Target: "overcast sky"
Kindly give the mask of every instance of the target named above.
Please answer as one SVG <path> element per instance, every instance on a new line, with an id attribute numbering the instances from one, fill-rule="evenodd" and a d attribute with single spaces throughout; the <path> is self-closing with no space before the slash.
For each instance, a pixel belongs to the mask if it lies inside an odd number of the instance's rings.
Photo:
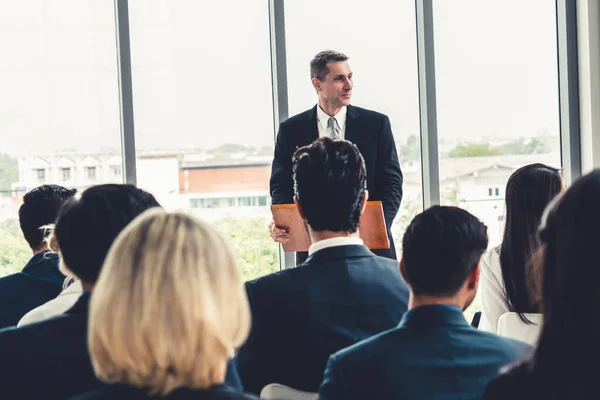
<path id="1" fill-rule="evenodd" d="M 267 0 L 206 1 L 202 0 L 129 0 L 130 10 L 136 140 L 140 148 L 215 147 L 225 143 L 265 146 L 273 144 L 271 85 Z M 0 0 L 0 152 L 39 154 L 70 147 L 78 151 L 94 151 L 103 148 L 119 148 L 119 114 L 113 0 Z M 553 0 L 436 0 L 434 7 L 439 138 L 477 140 L 482 137 L 512 138 L 558 132 L 558 91 L 556 60 L 555 4 Z M 308 64 L 313 55 L 322 49 L 336 49 L 348 53 L 355 76 L 354 104 L 389 114 L 397 141 L 404 142 L 408 136 L 419 132 L 414 0 L 286 0 L 286 36 L 290 115 L 312 107 L 316 99 L 309 80 Z"/>

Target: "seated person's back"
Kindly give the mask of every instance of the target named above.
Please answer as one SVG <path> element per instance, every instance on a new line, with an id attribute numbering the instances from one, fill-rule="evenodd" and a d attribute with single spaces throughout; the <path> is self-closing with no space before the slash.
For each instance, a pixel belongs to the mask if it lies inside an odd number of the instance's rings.
<path id="1" fill-rule="evenodd" d="M 531 349 L 526 344 L 477 330 L 467 323 L 462 312 L 473 300 L 477 289 L 480 258 L 487 246 L 488 240 L 485 226 L 468 212 L 458 208 L 435 206 L 414 218 L 404 235 L 401 271 L 411 289 L 410 307 L 399 326 L 336 353 L 329 360 L 324 380 L 319 391 L 319 400 L 346 399 L 366 399 L 379 400 L 395 398 L 417 399 L 479 399 L 488 381 L 496 375 L 501 367 L 528 355 Z"/>
<path id="2" fill-rule="evenodd" d="M 596 170 L 576 180 L 562 196 L 551 203 L 544 214 L 538 233 L 541 249 L 533 264 L 533 273 L 540 285 L 534 288 L 535 296 L 540 296 L 543 307 L 542 329 L 535 352 L 529 360 L 509 369 L 489 383 L 483 396 L 484 400 L 548 400 L 595 399 L 599 397 L 597 364 L 599 355 L 600 327 L 598 320 L 600 313 L 600 270 L 595 260 L 600 242 L 600 206 L 600 170 Z"/>
<path id="3" fill-rule="evenodd" d="M 15 326 L 26 313 L 38 306 L 54 298 L 60 293 L 65 276 L 58 269 L 58 255 L 49 253 L 44 238 L 44 231 L 42 227 L 53 224 L 63 203 L 75 195 L 76 191 L 55 185 L 43 185 L 32 190 L 24 195 L 23 202 L 19 210 L 19 219 L 21 230 L 33 253 L 32 257 L 21 272 L 0 278 L 0 327 Z"/>
<path id="4" fill-rule="evenodd" d="M 159 208 L 145 213 L 134 221 L 119 235 L 109 253 L 91 300 L 89 322 L 89 349 L 94 370 L 98 378 L 109 385 L 82 395 L 77 399 L 99 399 L 240 400 L 254 399 L 225 384 L 228 360 L 233 352 L 247 337 L 250 326 L 250 312 L 233 253 L 216 229 L 184 213 L 167 213 Z"/>
<path id="5" fill-rule="evenodd" d="M 0 384 L 2 395 L 8 398 L 28 398 L 61 399 L 99 385 L 93 373 L 86 345 L 87 333 L 88 304 L 90 295 L 110 246 L 117 235 L 130 221 L 145 210 L 159 205 L 152 195 L 129 185 L 111 185 L 95 186 L 85 191 L 79 200 L 71 199 L 62 207 L 57 219 L 51 243 L 61 256 L 61 268 L 82 281 L 84 292 L 74 306 L 62 316 L 19 328 L 10 328 L 0 331 Z M 30 377 L 31 381 L 28 385 L 22 385 L 24 375 Z"/>
<path id="6" fill-rule="evenodd" d="M 307 261 L 300 266 L 261 278 L 246 285 L 252 311 L 253 323 L 250 339 L 240 350 L 236 359 L 239 373 L 246 390 L 258 394 L 268 383 L 279 383 L 304 391 L 316 392 L 321 381 L 327 359 L 334 352 L 397 325 L 407 308 L 408 288 L 400 275 L 396 261 L 376 256 L 362 242 L 357 233 L 359 218 L 368 197 L 365 184 L 364 162 L 356 146 L 346 141 L 335 141 L 325 138 L 298 150 L 294 157 L 295 200 L 300 214 L 307 224 L 312 243 Z"/>

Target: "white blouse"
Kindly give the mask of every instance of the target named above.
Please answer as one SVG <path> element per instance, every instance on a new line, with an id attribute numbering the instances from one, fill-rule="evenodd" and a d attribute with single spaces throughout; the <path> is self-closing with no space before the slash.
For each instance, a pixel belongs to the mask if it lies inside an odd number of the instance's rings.
<path id="1" fill-rule="evenodd" d="M 478 329 L 484 331 L 496 333 L 498 321 L 499 317 L 505 313 L 510 312 L 509 306 L 506 298 L 505 289 L 499 255 L 500 246 L 489 249 L 484 254 L 481 259 L 480 266 L 480 274 L 478 294 L 480 299 L 482 313 Z"/>
<path id="2" fill-rule="evenodd" d="M 41 321 L 61 315 L 73 307 L 83 292 L 81 281 L 76 280 L 61 292 L 57 297 L 30 311 L 22 317 L 18 324 L 19 327 Z"/>

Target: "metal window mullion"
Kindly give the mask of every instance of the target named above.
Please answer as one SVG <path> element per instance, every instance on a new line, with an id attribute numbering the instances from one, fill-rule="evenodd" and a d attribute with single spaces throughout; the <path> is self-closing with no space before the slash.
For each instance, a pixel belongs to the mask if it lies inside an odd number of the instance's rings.
<path id="1" fill-rule="evenodd" d="M 284 0 L 268 0 L 270 41 L 271 65 L 272 94 L 273 104 L 273 129 L 275 142 L 280 121 L 284 120 L 288 118 L 288 98 L 287 77 L 285 25 Z M 295 267 L 295 253 L 285 253 L 280 244 L 279 249 L 280 269 Z"/>
<path id="2" fill-rule="evenodd" d="M 121 148 L 123 160 L 123 174 L 126 183 L 133 184 L 137 184 L 135 139 L 133 105 L 131 60 L 128 5 L 128 0 L 114 0 L 117 55 L 117 64 L 119 92 L 121 134 Z"/>
<path id="3" fill-rule="evenodd" d="M 558 63 L 559 106 L 561 148 L 561 157 L 563 169 L 563 177 L 568 185 L 581 175 L 582 168 L 581 163 L 580 111 L 579 94 L 578 52 L 577 45 L 577 13 L 575 0 L 556 0 L 556 12 Z"/>
<path id="4" fill-rule="evenodd" d="M 419 93 L 419 108 L 420 112 L 422 176 L 423 204 L 424 209 L 440 203 L 439 157 L 438 146 L 436 89 L 433 10 L 433 0 L 415 0 L 416 12 L 417 46 Z"/>

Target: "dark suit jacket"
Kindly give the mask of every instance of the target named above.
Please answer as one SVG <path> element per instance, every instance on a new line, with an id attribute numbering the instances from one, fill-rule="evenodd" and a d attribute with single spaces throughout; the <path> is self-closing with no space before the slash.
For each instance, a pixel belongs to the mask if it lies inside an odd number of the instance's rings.
<path id="1" fill-rule="evenodd" d="M 70 400 L 98 400 L 102 399 L 119 400 L 141 400 L 145 399 L 168 400 L 259 400 L 255 397 L 241 393 L 223 385 L 217 385 L 205 390 L 178 389 L 163 397 L 157 395 L 151 396 L 145 391 L 133 387 L 122 385 L 111 385 L 96 391 L 90 392 L 73 398 Z"/>
<path id="2" fill-rule="evenodd" d="M 328 363 L 324 380 L 319 391 L 319 400 L 410 399 L 479 399 L 488 381 L 499 373 L 500 368 L 530 354 L 531 348 L 526 344 L 477 330 L 469 325 L 458 308 L 449 306 L 421 306 L 407 312 L 399 326 L 341 351 L 332 356 Z"/>
<path id="3" fill-rule="evenodd" d="M 549 385 L 548 382 L 540 381 L 542 378 L 534 376 L 533 365 L 532 361 L 528 360 L 506 371 L 491 381 L 486 388 L 482 400 L 502 400 L 504 399 L 519 400 L 551 399 L 559 397 L 553 397 L 553 385 Z M 583 399 L 592 399 L 598 397 L 598 393 L 597 384 L 590 388 L 590 392 L 586 394 L 580 393 L 578 398 Z M 563 386 L 568 388 L 568 384 L 564 378 L 561 383 L 567 383 Z M 570 397 L 564 393 L 562 398 L 566 399 Z"/>
<path id="4" fill-rule="evenodd" d="M 0 278 L 0 328 L 17 325 L 20 319 L 28 312 L 54 298 L 61 292 L 65 276 L 58 270 L 58 254 L 45 252 L 34 255 L 26 265 L 21 272 Z"/>
<path id="5" fill-rule="evenodd" d="M 258 394 L 266 384 L 279 383 L 300 390 L 316 392 L 321 381 L 328 357 L 333 353 L 356 342 L 397 325 L 407 308 L 408 289 L 399 272 L 397 262 L 375 255 L 362 245 L 347 245 L 327 248 L 317 251 L 301 266 L 272 274 L 246 284 L 247 293 L 250 301 L 253 325 L 249 339 L 239 352 L 236 358 L 239 373 L 246 391 Z"/>
<path id="6" fill-rule="evenodd" d="M 65 314 L 48 320 L 18 328 L 7 328 L 0 331 L 0 398 L 13 399 L 62 399 L 102 387 L 101 383 L 95 378 L 87 347 L 87 327 L 89 294 L 83 294 L 74 306 Z M 239 378 L 234 368 L 232 372 L 228 370 L 228 379 L 233 374 L 234 386 L 237 382 L 239 390 Z"/>
<path id="7" fill-rule="evenodd" d="M 345 139 L 356 144 L 365 161 L 367 176 L 367 188 L 369 192 L 369 200 L 378 200 L 382 202 L 390 243 L 390 250 L 374 250 L 375 254 L 394 259 L 396 258 L 395 248 L 390 229 L 401 203 L 403 178 L 399 163 L 394 139 L 389 118 L 383 114 L 350 105 L 347 109 Z M 294 116 L 281 123 L 277 137 L 270 181 L 270 191 L 273 204 L 287 204 L 293 202 L 292 156 L 298 148 L 310 144 L 318 138 L 317 115 L 317 105 L 310 110 Z M 300 261 L 305 260 L 301 256 Z"/>

